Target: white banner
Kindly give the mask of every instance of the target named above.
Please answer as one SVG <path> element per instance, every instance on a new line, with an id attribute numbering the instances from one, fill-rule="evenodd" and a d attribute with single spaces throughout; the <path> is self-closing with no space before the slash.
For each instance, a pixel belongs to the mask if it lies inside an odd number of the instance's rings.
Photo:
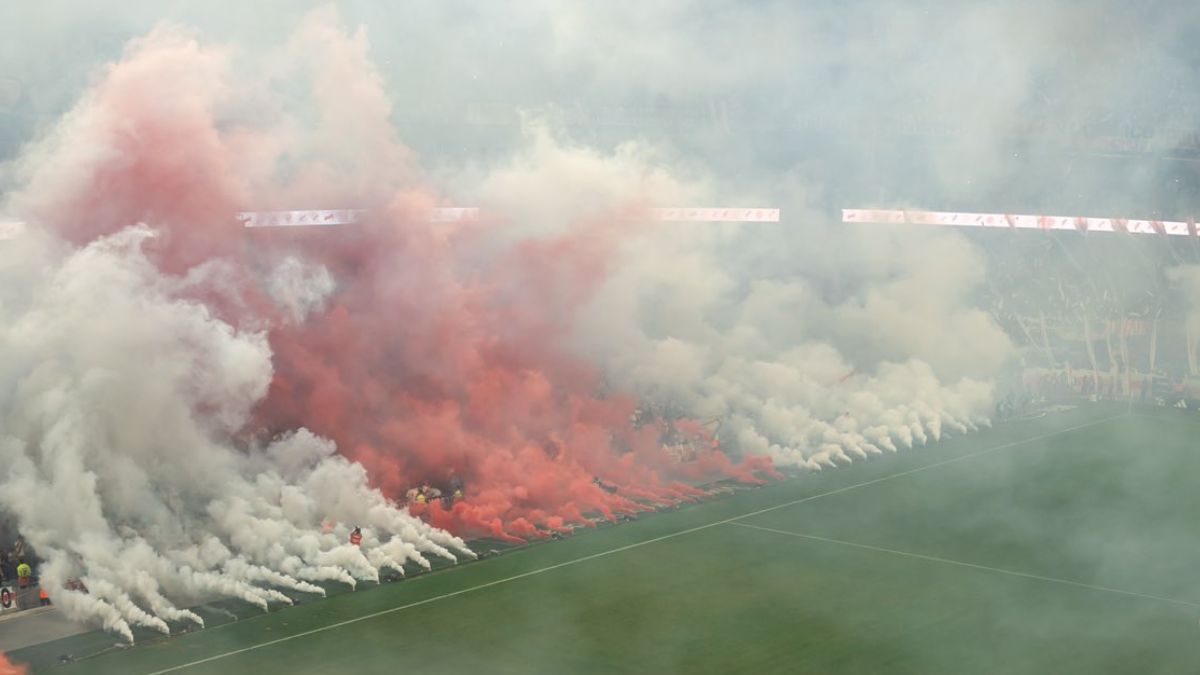
<path id="1" fill-rule="evenodd" d="M 780 209 L 774 208 L 706 208 L 674 207 L 652 209 L 652 214 L 655 220 L 679 222 L 780 222 Z"/>
<path id="2" fill-rule="evenodd" d="M 1055 230 L 1087 232 L 1125 232 L 1133 234 L 1154 234 L 1184 236 L 1195 233 L 1195 222 L 1061 216 L 1010 214 L 1000 214 L 898 210 L 842 209 L 842 223 L 914 224 L 967 227 Z"/>
<path id="3" fill-rule="evenodd" d="M 342 210 L 309 210 L 254 212 L 241 212 L 237 214 L 237 219 L 244 222 L 246 228 L 263 227 L 322 226 L 330 226 L 357 223 L 364 210 L 348 209 Z"/>
<path id="4" fill-rule="evenodd" d="M 331 226 L 357 223 L 367 211 L 360 209 L 341 209 L 337 210 L 307 210 L 252 212 L 240 212 L 236 216 L 247 228 L 313 226 Z M 653 220 L 679 222 L 780 222 L 780 208 L 709 208 L 671 207 L 650 209 Z M 480 207 L 446 207 L 431 209 L 429 222 L 456 222 L 479 219 L 481 212 Z"/>

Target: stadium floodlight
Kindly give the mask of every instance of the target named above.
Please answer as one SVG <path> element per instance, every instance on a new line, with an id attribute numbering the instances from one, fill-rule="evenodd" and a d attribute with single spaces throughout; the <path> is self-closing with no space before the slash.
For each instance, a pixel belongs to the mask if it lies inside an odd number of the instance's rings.
<path id="1" fill-rule="evenodd" d="M 329 209 L 322 210 L 250 211 L 237 213 L 236 217 L 247 228 L 278 227 L 314 227 L 353 224 L 361 220 L 366 211 L 362 209 Z M 671 222 L 780 222 L 780 212 L 778 208 L 669 207 L 648 209 L 652 220 Z M 479 219 L 482 210 L 477 207 L 444 207 L 431 209 L 428 220 L 432 222 L 456 222 Z"/>
<path id="2" fill-rule="evenodd" d="M 1046 230 L 1187 236 L 1197 236 L 1195 218 L 1190 218 L 1186 221 L 1169 221 L 1115 218 L 1096 218 L 1092 217 L 949 212 L 913 210 L 861 209 L 842 209 L 842 223 L 907 224 L 1014 229 Z"/>

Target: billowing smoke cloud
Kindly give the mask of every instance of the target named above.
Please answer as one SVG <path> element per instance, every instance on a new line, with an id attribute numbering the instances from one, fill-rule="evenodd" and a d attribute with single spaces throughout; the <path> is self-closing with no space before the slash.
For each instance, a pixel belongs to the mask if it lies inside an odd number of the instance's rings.
<path id="1" fill-rule="evenodd" d="M 816 468 L 976 428 L 991 409 L 989 379 L 1008 356 L 1008 339 L 983 315 L 969 309 L 984 267 L 963 240 L 948 232 L 909 237 L 831 228 L 796 174 L 748 188 L 740 180 L 728 185 L 654 143 L 636 142 L 608 151 L 565 142 L 553 122 L 539 123 L 516 158 L 475 165 L 441 181 L 458 203 L 483 206 L 493 215 L 476 224 L 429 223 L 430 208 L 447 203 L 392 125 L 395 111 L 362 30 L 347 35 L 330 9 L 305 17 L 282 51 L 265 55 L 203 44 L 187 30 L 166 24 L 130 44 L 56 127 L 24 152 L 10 209 L 30 223 L 30 233 L 0 250 L 2 458 L 11 469 L 0 496 L 46 562 L 42 574 L 61 607 L 120 633 L 198 621 L 186 602 L 210 595 L 234 597 L 264 608 L 328 581 L 374 580 L 385 569 L 468 553 L 454 533 L 524 539 L 702 496 L 695 484 L 714 477 L 761 481 L 775 463 Z M 706 203 L 783 205 L 787 224 L 749 227 L 652 224 L 643 207 Z M 246 231 L 232 216 L 241 209 L 365 208 L 354 227 Z M 453 476 L 464 484 L 464 499 L 398 509 L 393 501 L 423 482 L 446 485 Z M 703 447 L 694 461 L 676 462 L 664 442 Z M 362 548 L 345 543 L 354 525 L 365 528 Z M 88 585 L 88 594 L 65 590 L 75 576 Z M 721 447 L 742 457 L 709 451 L 715 429 Z"/>
<path id="2" fill-rule="evenodd" d="M 813 468 L 938 439 L 944 429 L 962 433 L 988 423 L 993 405 L 991 380 L 1013 353 L 1009 339 L 985 312 L 974 309 L 987 262 L 955 233 L 828 229 L 826 218 L 795 198 L 788 184 L 764 186 L 796 206 L 786 211 L 787 225 L 638 224 L 637 236 L 629 237 L 603 287 L 582 309 L 573 342 L 581 352 L 605 365 L 608 381 L 655 404 L 680 409 L 697 419 L 720 421 L 723 446 L 751 455 L 768 455 L 778 463 Z M 536 128 L 528 151 L 479 181 L 471 198 L 514 217 L 515 221 L 540 231 L 595 211 L 605 199 L 671 203 L 740 199 L 714 186 L 711 176 L 664 173 L 659 149 L 631 143 L 610 154 L 556 143 L 544 128 Z"/>
<path id="3" fill-rule="evenodd" d="M 661 451 L 658 427 L 629 425 L 634 399 L 603 387 L 597 370 L 556 345 L 570 334 L 573 309 L 599 290 L 620 239 L 612 228 L 630 222 L 619 199 L 566 230 L 533 241 L 493 238 L 487 229 L 430 224 L 427 211 L 438 199 L 422 184 L 411 153 L 395 139 L 363 35 L 344 36 L 330 12 L 315 12 L 301 25 L 289 48 L 286 82 L 307 81 L 313 103 L 291 111 L 234 75 L 234 51 L 203 47 L 185 31 L 168 25 L 133 43 L 59 126 L 22 159 L 24 186 L 10 201 L 31 231 L 4 249 L 3 415 L 4 502 L 45 562 L 41 575 L 61 608 L 131 639 L 133 626 L 167 632 L 171 622 L 200 622 L 185 603 L 217 594 L 262 607 L 290 601 L 279 589 L 315 594 L 315 582 L 377 580 L 380 570 L 470 554 L 461 540 L 394 506 L 407 487 L 455 472 L 466 482 L 465 500 L 424 506 L 434 525 L 508 538 L 536 536 L 586 523 L 591 512 L 613 517 L 703 495 L 681 479 L 732 476 L 754 482 L 762 460 L 736 465 L 718 452 L 682 468 Z M 232 216 L 240 208 L 348 204 L 369 209 L 359 227 L 249 236 Z M 366 527 L 362 548 L 345 543 L 353 525 Z M 77 577 L 90 592 L 67 590 Z"/>
<path id="4" fill-rule="evenodd" d="M 1178 3 L 1149 3 L 1000 0 L 953 4 L 888 0 L 726 3 L 703 0 L 665 0 L 656 4 L 528 2 L 519 7 L 418 1 L 400 3 L 339 2 L 348 22 L 372 27 L 370 51 L 397 106 L 392 115 L 405 137 L 429 162 L 453 167 L 464 158 L 501 154 L 519 140 L 523 109 L 550 113 L 587 141 L 601 147 L 641 136 L 663 141 L 718 169 L 723 182 L 744 185 L 783 171 L 801 171 L 809 182 L 829 184 L 841 198 L 1007 210 L 1048 202 L 1071 213 L 1122 214 L 1150 208 L 1169 210 L 1195 202 L 1194 180 L 1178 184 L 1170 178 L 1195 172 L 1177 163 L 1166 177 L 1154 163 L 1132 160 L 1147 150 L 1168 150 L 1180 142 L 1194 145 L 1195 69 L 1190 30 L 1200 8 Z M 58 0 L 12 0 L 0 6 L 0 61 L 10 65 L 0 81 L 0 158 L 14 154 L 20 142 L 72 104 L 97 63 L 117 57 L 128 37 L 144 34 L 165 17 L 197 28 L 206 38 L 232 42 L 251 54 L 272 50 L 307 9 L 304 4 L 277 0 L 192 4 L 129 0 L 120 4 Z M 42 50 L 44 44 L 70 44 L 72 49 Z"/>
<path id="5" fill-rule="evenodd" d="M 0 405 L 5 423 L 0 455 L 8 470 L 0 485 L 4 510 L 15 515 L 28 540 L 45 560 L 39 576 L 59 605 L 74 617 L 89 619 L 131 639 L 131 625 L 168 632 L 168 622 L 201 623 L 199 618 L 176 603 L 231 596 L 261 607 L 292 601 L 274 588 L 323 594 L 312 582 L 377 580 L 380 568 L 400 569 L 407 561 L 428 566 L 429 554 L 449 558 L 470 554 L 462 541 L 396 509 L 369 487 L 363 469 L 336 455 L 331 444 L 303 431 L 279 437 L 260 447 L 237 437 L 271 380 L 270 352 L 265 335 L 236 329 L 187 296 L 178 279 L 163 276 L 144 253 L 155 235 L 146 227 L 131 227 L 76 250 L 59 246 L 38 232 L 9 243 L 1 252 L 4 288 L 22 287 L 22 297 L 5 297 L 0 343 L 4 348 Z M 371 536 L 362 549 L 347 544 L 348 526 L 366 527 Z M 69 578 L 85 583 L 89 594 L 66 590 Z M 322 521 L 337 525 L 323 532 Z"/>
<path id="6" fill-rule="evenodd" d="M 328 270 L 321 266 L 307 266 L 300 258 L 288 257 L 277 265 L 271 273 L 268 283 L 268 290 L 275 303 L 286 313 L 287 319 L 296 324 L 301 323 L 311 313 L 323 309 L 327 299 L 334 289 L 334 281 Z"/>

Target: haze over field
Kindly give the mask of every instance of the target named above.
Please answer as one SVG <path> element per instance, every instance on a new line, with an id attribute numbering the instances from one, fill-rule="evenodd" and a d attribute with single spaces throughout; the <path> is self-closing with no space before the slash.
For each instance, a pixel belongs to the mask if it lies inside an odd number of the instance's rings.
<path id="1" fill-rule="evenodd" d="M 1186 24 L 1152 6 L 994 2 L 947 10 L 911 3 L 666 2 L 662 3 L 346 3 L 86 4 L 18 1 L 0 9 L 1 210 L 26 229 L 0 246 L 0 508 L 44 560 L 40 579 L 64 611 L 132 639 L 132 625 L 168 632 L 170 622 L 200 622 L 186 607 L 202 598 L 235 597 L 263 608 L 329 580 L 353 584 L 409 564 L 473 556 L 463 539 L 484 536 L 520 541 L 703 497 L 702 483 L 727 478 L 750 484 L 776 478 L 781 468 L 821 469 L 988 426 L 1019 351 L 987 306 L 990 252 L 960 232 L 839 225 L 835 207 L 857 205 L 1079 209 L 1181 209 L 1192 193 L 1148 163 L 1063 161 L 1045 148 L 1076 152 L 1115 118 L 1140 120 L 1147 146 L 1186 146 L 1197 89 L 1186 85 L 1196 64 L 1179 57 Z M 364 209 L 358 223 L 320 228 L 245 229 L 237 212 L 289 209 Z M 647 209 L 674 206 L 779 207 L 781 223 L 658 222 Z M 462 500 L 406 506 L 405 492 L 426 482 L 442 486 L 461 480 Z M 481 207 L 480 219 L 436 223 L 435 207 Z M 683 463 L 662 448 L 664 436 L 701 450 Z M 363 546 L 347 544 L 352 528 L 363 527 Z M 65 589 L 80 577 L 90 593 Z"/>

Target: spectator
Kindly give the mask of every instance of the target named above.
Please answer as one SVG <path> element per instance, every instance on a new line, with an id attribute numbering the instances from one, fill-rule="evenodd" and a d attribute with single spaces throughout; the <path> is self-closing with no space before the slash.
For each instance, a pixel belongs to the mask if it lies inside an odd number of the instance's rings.
<path id="1" fill-rule="evenodd" d="M 610 493 L 616 493 L 619 488 L 615 485 L 607 483 L 598 477 L 594 477 L 592 483 L 606 492 Z"/>
<path id="2" fill-rule="evenodd" d="M 455 469 L 451 468 L 449 472 L 448 489 L 449 495 L 448 504 L 452 504 L 462 499 L 464 495 L 463 488 L 463 482 L 461 478 L 457 473 Z"/>

